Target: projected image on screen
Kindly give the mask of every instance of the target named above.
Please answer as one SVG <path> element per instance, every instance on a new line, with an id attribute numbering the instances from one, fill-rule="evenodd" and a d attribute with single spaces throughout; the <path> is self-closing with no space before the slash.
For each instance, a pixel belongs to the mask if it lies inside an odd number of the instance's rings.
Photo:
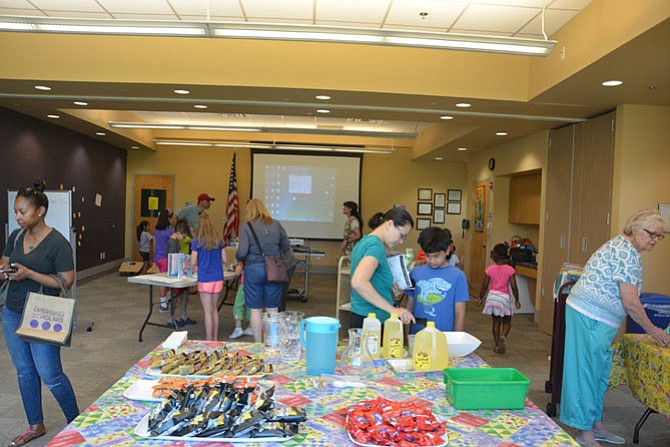
<path id="1" fill-rule="evenodd" d="M 322 168 L 288 165 L 267 165 L 265 173 L 265 190 L 264 201 L 271 215 L 281 221 L 328 222 L 334 222 L 334 203 L 336 184 L 336 170 L 331 168 Z"/>
<path id="2" fill-rule="evenodd" d="M 252 151 L 252 196 L 263 200 L 272 217 L 280 221 L 290 237 L 341 240 L 345 217 L 342 213 L 342 204 L 346 201 L 360 201 L 360 182 L 361 156 L 350 154 L 343 156 Z"/>

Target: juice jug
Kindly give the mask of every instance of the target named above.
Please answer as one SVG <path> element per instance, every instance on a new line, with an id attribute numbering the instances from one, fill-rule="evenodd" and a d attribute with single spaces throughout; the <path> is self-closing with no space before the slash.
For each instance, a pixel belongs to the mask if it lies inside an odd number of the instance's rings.
<path id="1" fill-rule="evenodd" d="M 416 334 L 413 349 L 413 365 L 415 371 L 430 371 L 443 370 L 449 366 L 448 346 L 446 336 L 441 331 L 436 328 L 434 321 L 428 321 L 425 329 L 422 330 Z"/>
<path id="2" fill-rule="evenodd" d="M 392 313 L 389 319 L 384 322 L 384 330 L 382 348 L 382 358 L 402 358 L 404 354 L 403 345 L 403 326 L 396 313 Z"/>
<path id="3" fill-rule="evenodd" d="M 368 351 L 372 359 L 379 359 L 381 354 L 381 322 L 376 317 L 376 313 L 369 313 L 367 317 L 364 319 L 362 327 L 363 335 L 363 339 L 367 340 Z"/>

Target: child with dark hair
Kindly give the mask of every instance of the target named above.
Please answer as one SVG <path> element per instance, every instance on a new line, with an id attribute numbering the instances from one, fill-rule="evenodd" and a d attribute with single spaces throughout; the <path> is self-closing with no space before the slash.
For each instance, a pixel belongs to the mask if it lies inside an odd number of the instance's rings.
<path id="1" fill-rule="evenodd" d="M 483 314 L 492 316 L 492 329 L 495 346 L 493 351 L 500 354 L 505 353 L 506 349 L 505 343 L 511 329 L 511 321 L 513 313 L 512 300 L 510 294 L 510 286 L 514 297 L 514 307 L 517 309 L 521 308 L 515 274 L 515 270 L 509 263 L 509 247 L 505 242 L 495 245 L 491 253 L 491 257 L 494 263 L 485 269 L 485 276 L 480 293 L 479 304 L 486 298 Z"/>
<path id="2" fill-rule="evenodd" d="M 187 220 L 179 220 L 175 225 L 173 234 L 169 237 L 167 245 L 167 254 L 175 254 L 182 253 L 180 245 L 180 241 L 189 236 L 190 228 Z M 187 315 L 188 300 L 190 296 L 189 288 L 178 288 L 173 290 L 176 297 L 175 307 L 180 305 L 181 309 L 181 318 L 176 322 L 181 328 L 185 325 L 192 325 L 196 324 L 196 321 L 190 319 Z M 167 326 L 172 326 L 170 321 Z"/>
<path id="3" fill-rule="evenodd" d="M 410 272 L 410 277 L 415 286 L 414 290 L 407 291 L 409 297 L 408 308 L 418 321 L 410 327 L 410 333 L 414 334 L 425 328 L 425 324 L 422 320 L 435 322 L 435 327 L 442 331 L 464 331 L 466 303 L 469 299 L 467 282 L 464 273 L 460 270 L 450 265 L 449 259 L 452 236 L 449 230 L 436 227 L 430 227 L 423 230 L 420 234 L 418 242 L 425 254 L 425 264 L 415 268 Z"/>
<path id="4" fill-rule="evenodd" d="M 136 228 L 136 232 L 138 244 L 138 248 L 143 261 L 142 269 L 140 274 L 145 274 L 148 269 L 150 265 L 150 255 L 151 243 L 154 237 L 148 232 L 149 226 L 149 222 L 143 219 Z"/>

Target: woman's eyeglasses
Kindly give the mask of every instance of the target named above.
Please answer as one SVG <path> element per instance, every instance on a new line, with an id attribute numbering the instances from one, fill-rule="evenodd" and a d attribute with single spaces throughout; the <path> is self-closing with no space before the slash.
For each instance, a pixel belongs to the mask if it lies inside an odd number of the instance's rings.
<path id="1" fill-rule="evenodd" d="M 397 229 L 401 236 L 401 240 L 405 241 L 408 235 L 408 234 L 403 233 L 403 232 L 399 227 L 394 225 L 395 228 Z"/>
<path id="2" fill-rule="evenodd" d="M 659 241 L 663 240 L 665 236 L 663 233 L 653 232 L 645 228 L 644 230 L 652 239 L 656 239 Z"/>

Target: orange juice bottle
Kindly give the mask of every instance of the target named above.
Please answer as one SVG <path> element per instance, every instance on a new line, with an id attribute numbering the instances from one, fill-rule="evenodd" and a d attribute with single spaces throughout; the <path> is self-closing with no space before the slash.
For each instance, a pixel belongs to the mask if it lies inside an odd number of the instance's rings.
<path id="1" fill-rule="evenodd" d="M 392 313 L 389 319 L 384 322 L 384 330 L 382 348 L 382 358 L 402 358 L 404 353 L 403 346 L 403 326 L 401 321 L 398 317 L 398 313 Z"/>
<path id="2" fill-rule="evenodd" d="M 414 371 L 430 371 L 443 370 L 449 366 L 448 348 L 447 341 L 445 334 L 437 329 L 433 321 L 428 321 L 425 329 L 422 330 L 416 334 L 414 342 L 413 359 Z"/>

